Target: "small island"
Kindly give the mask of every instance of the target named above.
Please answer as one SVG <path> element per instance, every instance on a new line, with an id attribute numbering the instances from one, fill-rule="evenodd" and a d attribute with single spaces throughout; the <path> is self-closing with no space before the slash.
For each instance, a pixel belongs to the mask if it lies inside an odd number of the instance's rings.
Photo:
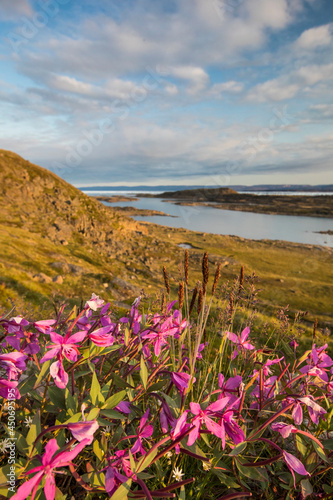
<path id="1" fill-rule="evenodd" d="M 314 217 L 333 218 L 333 195 L 260 195 L 255 194 L 241 193 L 229 188 L 202 188 L 200 189 L 192 189 L 169 192 L 153 195 L 138 195 L 136 196 L 147 197 L 162 198 L 166 201 L 182 205 L 198 205 L 211 207 L 224 210 L 231 210 L 281 215 L 289 215 Z"/>

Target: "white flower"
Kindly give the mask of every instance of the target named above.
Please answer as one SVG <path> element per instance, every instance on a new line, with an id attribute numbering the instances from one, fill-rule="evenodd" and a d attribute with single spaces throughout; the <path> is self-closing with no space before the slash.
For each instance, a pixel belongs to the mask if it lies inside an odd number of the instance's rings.
<path id="1" fill-rule="evenodd" d="M 203 468 L 206 472 L 207 471 L 211 469 L 211 463 L 209 462 L 204 462 L 203 460 L 202 466 L 203 464 Z"/>
<path id="2" fill-rule="evenodd" d="M 25 426 L 30 428 L 31 425 L 33 421 L 33 418 L 29 416 L 30 417 L 25 417 L 24 424 Z"/>
<path id="3" fill-rule="evenodd" d="M 171 451 L 169 451 L 165 454 L 166 458 L 170 459 L 171 457 L 172 459 L 172 455 L 173 455 Z"/>
<path id="4" fill-rule="evenodd" d="M 7 438 L 3 440 L 2 441 L 0 444 L 0 451 L 1 453 L 5 453 L 7 448 L 8 447 L 10 443 L 10 440 L 11 439 Z"/>
<path id="5" fill-rule="evenodd" d="M 177 467 L 175 467 L 173 471 L 173 473 L 172 475 L 174 479 L 178 482 L 180 482 L 182 479 L 182 475 L 183 477 L 184 473 L 182 473 L 182 469 L 180 469 Z"/>

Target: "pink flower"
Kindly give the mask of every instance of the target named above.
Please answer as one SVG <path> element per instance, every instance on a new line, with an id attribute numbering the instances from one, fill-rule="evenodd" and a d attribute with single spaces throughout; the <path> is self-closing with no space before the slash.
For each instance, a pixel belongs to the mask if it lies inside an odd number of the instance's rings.
<path id="1" fill-rule="evenodd" d="M 132 454 L 139 452 L 140 450 L 141 454 L 145 454 L 146 452 L 142 445 L 142 440 L 143 438 L 147 439 L 149 436 L 150 438 L 153 433 L 153 426 L 148 424 L 147 423 L 148 418 L 149 414 L 149 408 L 148 408 L 141 419 L 140 422 L 139 426 L 137 430 L 137 439 L 134 444 L 131 450 Z"/>
<path id="2" fill-rule="evenodd" d="M 17 380 L 20 373 L 26 369 L 25 361 L 28 356 L 19 352 L 14 352 L 10 353 L 0 354 L 0 365 L 6 369 L 7 373 L 9 379 Z"/>
<path id="3" fill-rule="evenodd" d="M 225 383 L 224 375 L 220 373 L 218 376 L 218 384 L 221 389 L 221 393 L 220 393 L 218 398 L 221 399 L 227 397 L 229 398 L 229 403 L 233 403 L 237 400 L 238 396 L 239 388 L 242 382 L 242 377 L 238 375 L 234 377 L 229 378 Z"/>
<path id="4" fill-rule="evenodd" d="M 74 438 L 80 442 L 87 439 L 87 444 L 91 444 L 93 440 L 93 435 L 99 427 L 99 425 L 96 420 L 91 421 L 87 421 L 71 423 L 68 424 L 68 428 L 71 432 Z"/>
<path id="5" fill-rule="evenodd" d="M 130 414 L 131 412 L 130 403 L 125 401 L 121 401 L 115 408 L 117 410 L 121 412 L 126 414 Z"/>
<path id="6" fill-rule="evenodd" d="M 235 359 L 242 350 L 253 350 L 256 348 L 251 344 L 247 342 L 246 341 L 248 336 L 250 332 L 250 328 L 246 327 L 242 332 L 240 336 L 235 334 L 231 332 L 226 332 L 227 338 L 233 342 L 234 343 L 236 343 L 236 346 L 232 359 Z"/>
<path id="7" fill-rule="evenodd" d="M 311 354 L 309 354 L 307 361 L 308 364 L 300 369 L 300 372 L 304 374 L 305 373 L 312 376 L 317 376 L 323 380 L 324 382 L 328 382 L 328 377 L 325 368 L 330 368 L 333 364 L 333 360 L 323 351 L 327 348 L 327 344 L 326 344 L 320 348 L 316 348 L 314 343 Z"/>
<path id="8" fill-rule="evenodd" d="M 20 394 L 17 388 L 18 382 L 16 381 L 11 381 L 4 379 L 0 379 L 0 396 L 6 399 L 20 399 Z M 15 398 L 11 397 L 15 394 Z"/>
<path id="9" fill-rule="evenodd" d="M 222 437 L 223 428 L 209 417 L 216 416 L 216 413 L 220 411 L 228 404 L 229 399 L 230 398 L 226 397 L 211 404 L 203 411 L 198 403 L 190 403 L 190 407 L 191 411 L 195 416 L 192 423 L 195 427 L 190 433 L 188 439 L 188 446 L 191 446 L 196 440 L 199 436 L 200 430 L 203 423 L 205 424 L 207 428 L 210 432 L 218 437 Z"/>
<path id="10" fill-rule="evenodd" d="M 271 424 L 271 427 L 274 432 L 275 431 L 280 432 L 283 438 L 288 438 L 291 433 L 297 433 L 298 431 L 298 429 L 294 426 L 290 424 L 289 426 L 288 424 L 281 422 L 275 422 Z"/>
<path id="11" fill-rule="evenodd" d="M 172 372 L 171 375 L 171 379 L 176 386 L 182 395 L 189 386 L 189 383 L 192 377 L 188 374 L 183 372 Z M 196 379 L 194 376 L 192 382 L 195 383 Z"/>
<path id="12" fill-rule="evenodd" d="M 68 374 L 66 373 L 62 364 L 62 361 L 59 360 L 51 364 L 50 369 L 50 373 L 54 380 L 57 387 L 63 389 L 67 386 L 68 380 Z"/>
<path id="13" fill-rule="evenodd" d="M 305 475 L 310 476 L 310 475 L 306 470 L 302 463 L 296 457 L 289 453 L 285 451 L 283 451 L 283 458 L 284 460 L 291 472 L 294 480 L 294 487 L 296 488 L 294 471 L 301 475 Z"/>
<path id="14" fill-rule="evenodd" d="M 51 350 L 42 357 L 41 362 L 44 362 L 53 358 L 59 354 L 60 359 L 63 355 L 70 361 L 76 362 L 79 352 L 75 344 L 82 341 L 86 336 L 88 332 L 82 331 L 69 336 L 71 334 L 67 334 L 63 337 L 55 332 L 50 332 L 50 337 L 53 342 L 54 343 L 46 347 Z"/>
<path id="15" fill-rule="evenodd" d="M 173 327 L 171 323 L 171 318 L 166 319 L 160 326 L 156 325 L 156 329 L 150 333 L 142 335 L 142 339 L 150 339 L 154 341 L 154 352 L 156 356 L 159 356 L 161 350 L 164 345 L 169 345 L 166 339 L 169 336 L 174 335 L 178 332 L 179 328 L 177 326 Z"/>
<path id="16" fill-rule="evenodd" d="M 47 500 L 54 500 L 55 496 L 55 481 L 53 469 L 70 465 L 72 460 L 77 456 L 88 443 L 88 440 L 84 440 L 80 443 L 71 451 L 62 451 L 55 456 L 54 455 L 59 449 L 56 439 L 51 439 L 47 444 L 45 448 L 45 452 L 42 458 L 42 465 L 34 468 L 25 474 L 27 475 L 37 472 L 31 479 L 21 485 L 14 496 L 10 497 L 14 500 L 25 500 L 32 492 L 31 500 L 35 497 L 38 486 L 44 475 L 46 478 L 44 492 Z"/>
<path id="17" fill-rule="evenodd" d="M 104 303 L 104 300 L 98 298 L 100 297 L 95 294 L 96 293 L 92 293 L 92 295 L 91 299 L 87 301 L 85 305 L 85 309 L 91 308 L 93 311 L 97 311 L 97 309 L 102 307 Z"/>
<path id="18" fill-rule="evenodd" d="M 56 320 L 43 320 L 34 323 L 35 328 L 40 332 L 44 334 L 50 334 L 51 331 L 53 331 L 52 326 L 53 325 L 56 323 Z"/>
<path id="19" fill-rule="evenodd" d="M 115 340 L 113 336 L 109 332 L 114 329 L 115 324 L 111 324 L 96 330 L 89 334 L 89 339 L 96 345 L 105 347 L 110 346 L 114 343 Z"/>

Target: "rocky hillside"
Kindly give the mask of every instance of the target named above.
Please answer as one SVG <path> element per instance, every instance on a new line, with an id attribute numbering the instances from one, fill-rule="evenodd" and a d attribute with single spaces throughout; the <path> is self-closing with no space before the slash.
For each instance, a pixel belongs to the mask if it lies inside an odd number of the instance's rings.
<path id="1" fill-rule="evenodd" d="M 12 152 L 0 150 L 0 222 L 28 230 L 33 233 L 43 234 L 44 237 L 55 243 L 65 245 L 72 241 L 79 243 L 90 243 L 97 246 L 110 255 L 115 255 L 118 249 L 123 250 L 123 243 L 125 239 L 131 238 L 131 234 L 137 230 L 137 224 L 130 219 L 124 218 L 106 207 L 98 201 L 86 195 L 51 172 L 27 161 Z"/>

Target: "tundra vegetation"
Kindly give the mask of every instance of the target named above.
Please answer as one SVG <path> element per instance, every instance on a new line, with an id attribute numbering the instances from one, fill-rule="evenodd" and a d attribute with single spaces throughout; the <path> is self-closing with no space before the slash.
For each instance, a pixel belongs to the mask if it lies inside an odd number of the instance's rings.
<path id="1" fill-rule="evenodd" d="M 206 252 L 203 256 L 201 280 L 193 282 L 189 272 L 189 255 L 187 250 L 181 267 L 177 298 L 172 296 L 167 268 L 163 268 L 164 293 L 159 303 L 136 299 L 126 316 L 117 316 L 110 305 L 94 294 L 79 308 L 67 309 L 65 303 L 55 310 L 55 315 L 33 321 L 10 311 L 0 318 L 2 344 L 0 394 L 3 399 L 1 418 L 3 429 L 0 493 L 6 498 L 21 499 L 110 498 L 114 500 L 148 498 L 212 499 L 255 498 L 329 498 L 333 493 L 331 474 L 333 451 L 332 427 L 333 365 L 323 333 L 314 325 L 311 338 L 307 338 L 297 317 L 290 321 L 284 309 L 280 311 L 274 323 L 264 325 L 257 321 L 255 276 L 245 274 L 242 266 L 238 277 L 228 283 L 221 281 L 219 263 L 213 273 Z M 8 458 L 11 437 L 15 437 L 16 453 L 15 461 L 16 487 L 8 490 L 7 477 L 11 471 Z M 9 415 L 15 413 L 15 427 L 9 423 Z"/>

